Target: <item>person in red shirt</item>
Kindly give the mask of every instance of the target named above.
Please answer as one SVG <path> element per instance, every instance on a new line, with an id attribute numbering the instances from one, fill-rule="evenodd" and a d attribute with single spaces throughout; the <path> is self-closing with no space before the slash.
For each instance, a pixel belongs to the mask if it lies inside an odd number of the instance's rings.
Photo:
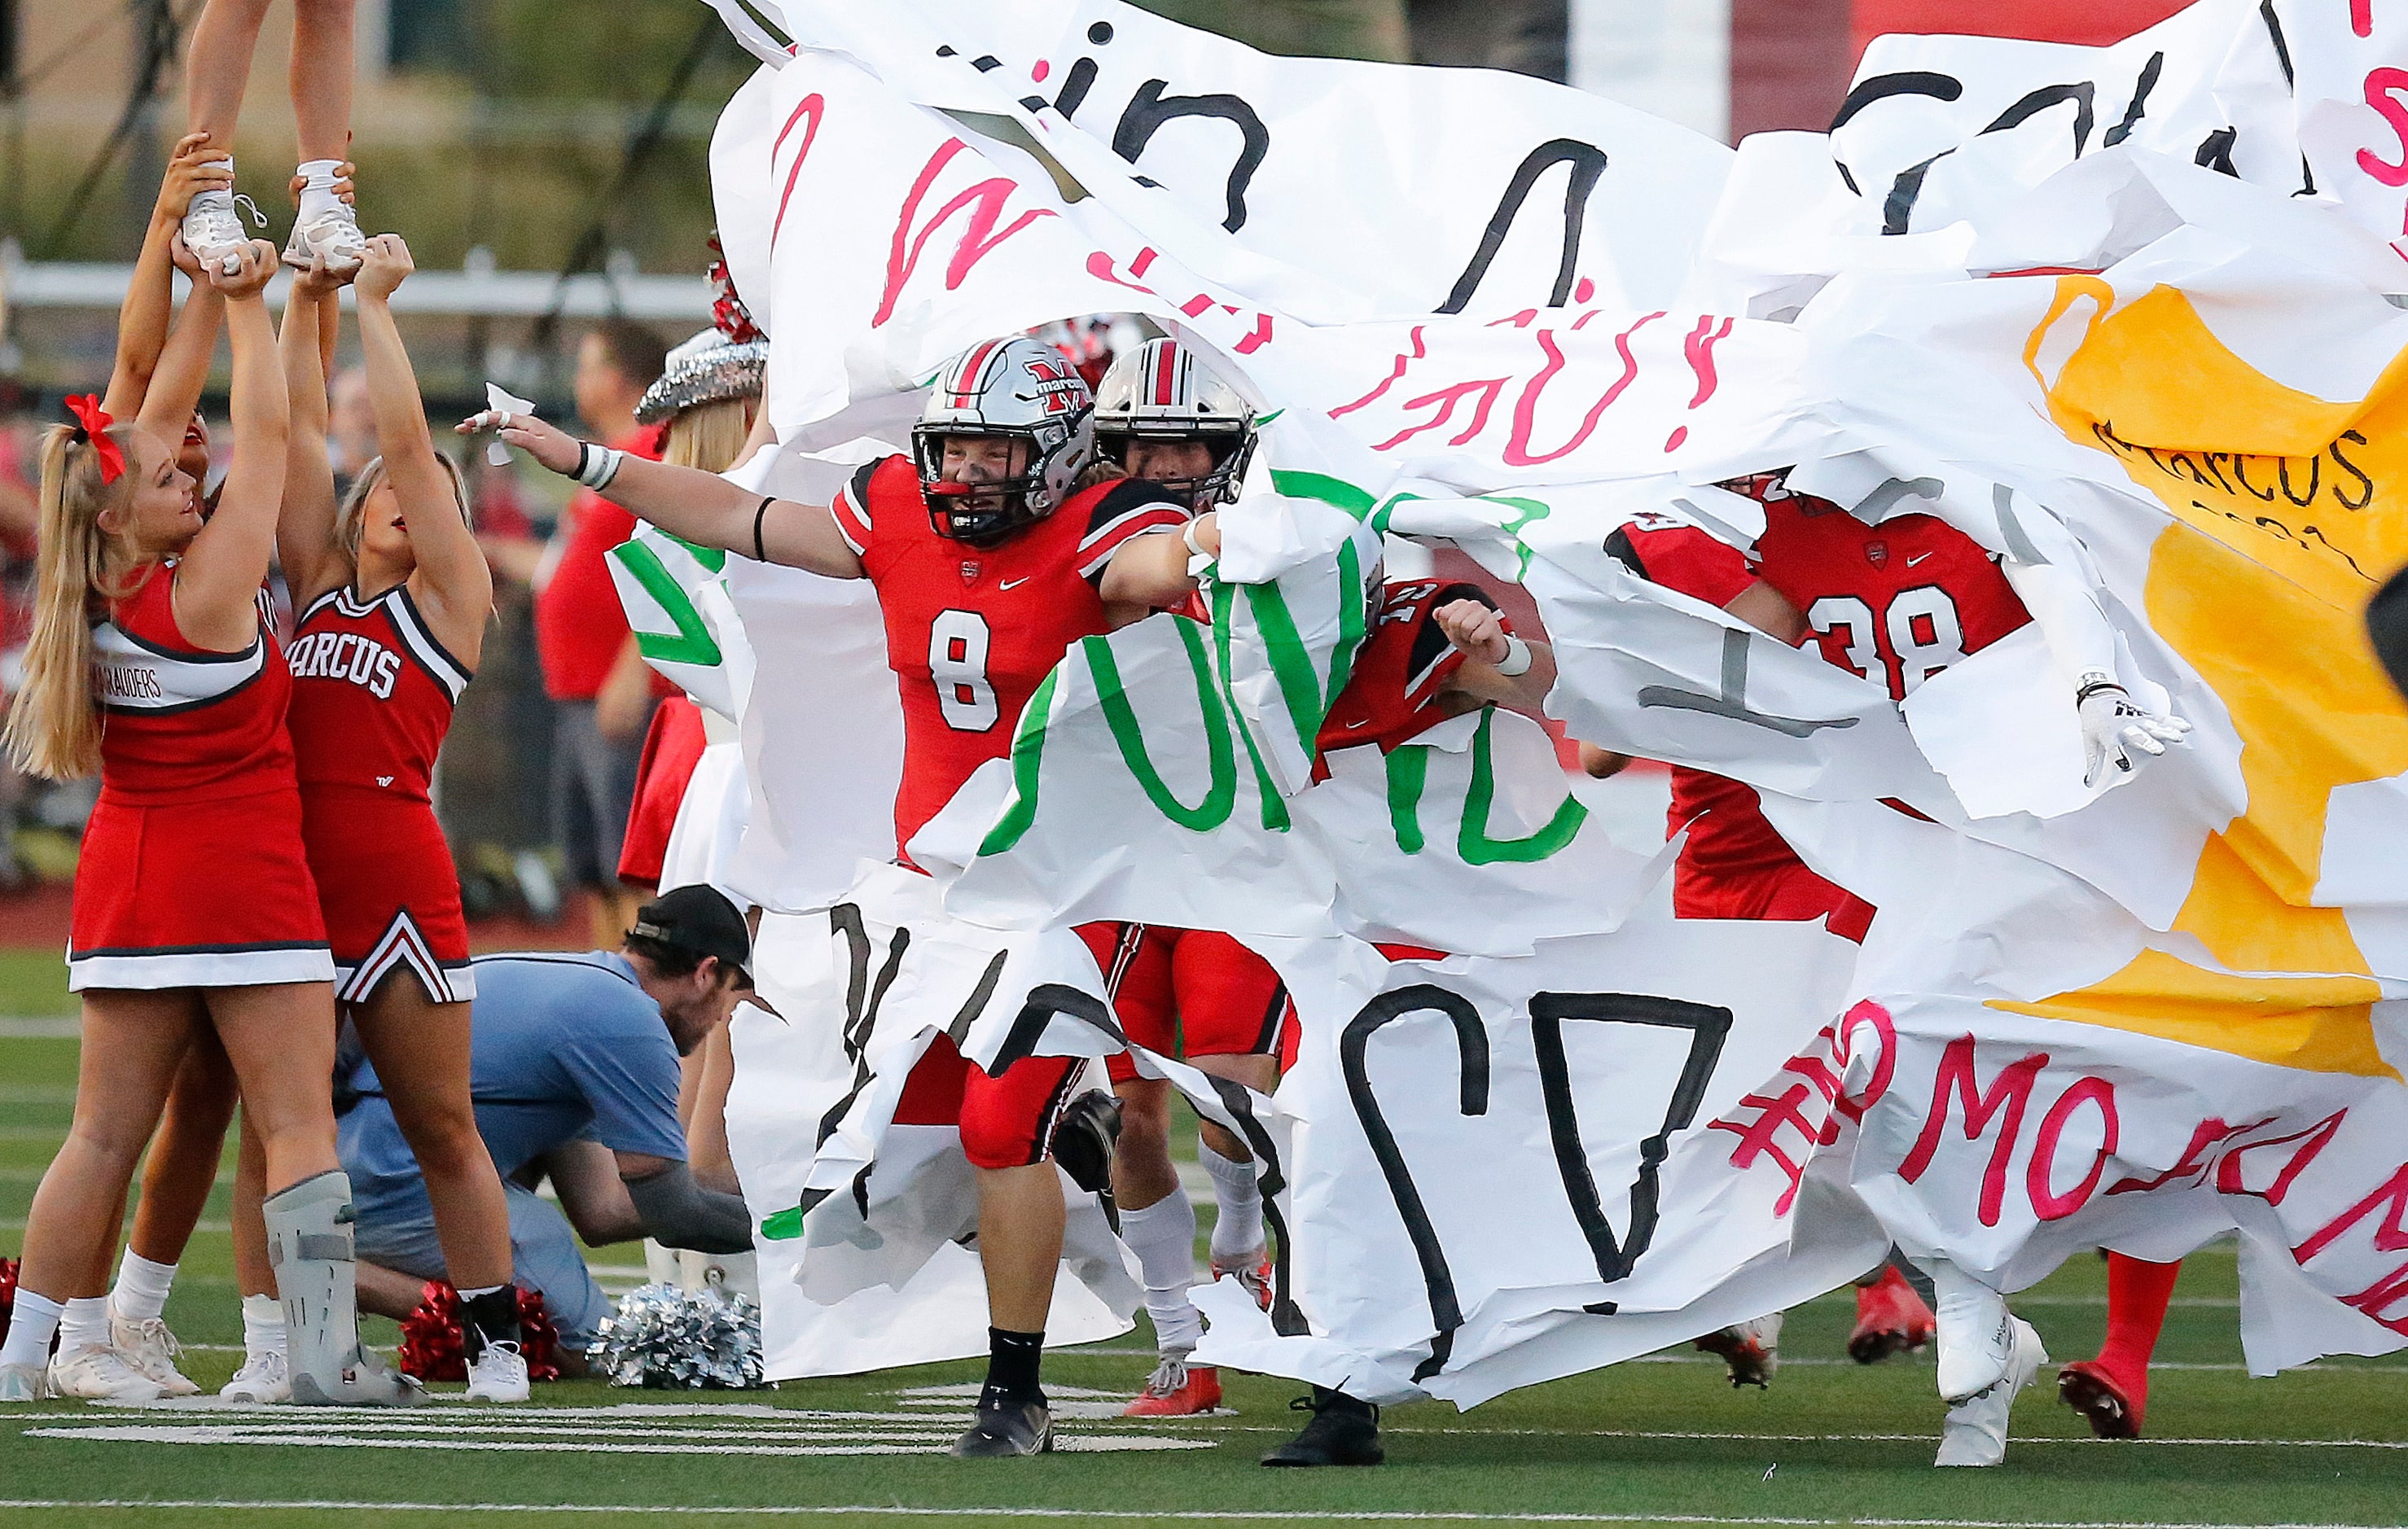
<path id="1" fill-rule="evenodd" d="M 607 553 L 633 534 L 636 520 L 624 509 L 589 490 L 574 495 L 556 538 L 557 555 L 548 578 L 538 578 L 535 611 L 537 647 L 547 693 L 554 703 L 552 780 L 553 831 L 563 854 L 565 883 L 597 893 L 596 922 L 606 945 L 633 915 L 616 873 L 634 798 L 643 739 L 656 692 L 618 598 L 607 562 Z M 666 350 L 656 335 L 633 322 L 614 318 L 595 328 L 580 343 L 574 386 L 579 415 L 619 451 L 646 459 L 660 455 L 661 431 L 637 422 L 635 407 L 664 367 Z"/>
<path id="2" fill-rule="evenodd" d="M 1861 942 L 1873 916 L 1874 907 L 1811 870 L 1768 822 L 1754 787 L 1710 772 L 1678 764 L 1671 766 L 1668 833 L 1688 832 L 1674 871 L 1673 907 L 1675 918 L 1822 921 L 1831 933 Z M 1786 626 L 1794 610 L 1776 592 L 1760 583 L 1739 550 L 1670 516 L 1642 514 L 1607 538 L 1608 552 L 1641 578 L 1727 610 L 1741 619 Z M 1850 1356 L 1866 1365 L 1929 1342 L 1933 1328 L 1932 1310 L 1910 1282 L 1900 1260 L 1891 1259 L 1857 1280 L 1857 1320 L 1847 1344 Z M 1698 1339 L 1698 1348 L 1725 1358 L 1732 1385 L 1766 1385 L 1777 1362 L 1778 1314 L 1725 1328 Z M 1592 777 L 1611 776 L 1628 763 L 1627 757 L 1583 744 L 1583 766 Z"/>
<path id="3" fill-rule="evenodd" d="M 1906 512 L 1870 524 L 1833 502 L 1790 490 L 1784 469 L 1722 483 L 1759 502 L 1767 522 L 1751 557 L 1757 581 L 1738 598 L 1749 603 L 1743 619 L 1794 645 L 1812 640 L 1827 661 L 1875 683 L 1899 702 L 1934 675 L 2029 623 L 2038 622 L 2057 665 L 2069 679 L 2085 747 L 2086 785 L 2112 770 L 2130 773 L 2185 737 L 2188 723 L 2141 706 L 2119 681 L 2114 635 L 2095 597 L 2073 572 L 2048 563 L 2000 559 L 1935 515 Z M 2010 1314 L 2001 1294 L 1934 1258 L 1940 1391 L 1951 1405 L 1937 1462 L 1945 1465 L 1990 1465 L 2002 1459 L 2010 1405 L 2045 1357 L 2030 1326 Z M 2172 1287 L 2170 1265 L 2149 1265 L 2155 1276 L 2127 1268 L 2126 1337 L 2091 1364 L 2068 1366 L 2060 1393 L 2100 1430 L 2137 1423 L 2147 1350 Z M 2136 1381 L 2124 1360 L 2135 1347 L 2143 1356 Z"/>
<path id="4" fill-rule="evenodd" d="M 1093 457 L 1092 399 L 1085 383 L 1055 350 L 1023 336 L 975 345 L 938 375 L 911 451 L 866 464 L 823 507 L 752 495 L 711 474 L 658 464 L 577 440 L 543 422 L 484 412 L 463 423 L 463 431 L 489 430 L 682 538 L 837 578 L 870 579 L 879 595 L 906 729 L 904 766 L 895 808 L 896 842 L 907 865 L 909 841 L 982 764 L 1007 757 L 1023 707 L 1073 643 L 1190 597 L 1189 557 L 1202 549 L 1188 508 L 1154 485 L 1124 479 L 1078 487 Z M 953 1447 L 964 1457 L 1025 1456 L 1051 1448 L 1051 1416 L 1037 1373 L 1061 1250 L 1065 1209 L 1051 1142 L 1081 1064 L 1074 1059 L 1025 1056 L 991 1077 L 940 1037 L 906 1083 L 897 1121 L 957 1120 L 981 1195 L 978 1245 L 989 1297 L 992 1353 L 975 1423 Z M 1082 929 L 1103 963 L 1119 937 L 1117 924 Z"/>

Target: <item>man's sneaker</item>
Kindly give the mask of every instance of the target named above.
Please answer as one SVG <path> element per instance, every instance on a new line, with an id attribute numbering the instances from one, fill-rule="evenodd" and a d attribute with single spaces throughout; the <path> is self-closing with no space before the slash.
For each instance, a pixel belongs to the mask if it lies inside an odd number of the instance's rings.
<path id="1" fill-rule="evenodd" d="M 957 1458 L 1005 1458 L 1049 1452 L 1054 1448 L 1049 1408 L 1039 1403 L 979 1408 L 975 1422 L 953 1443 L 949 1453 Z"/>
<path id="2" fill-rule="evenodd" d="M 2141 1436 L 2147 1400 L 2145 1371 L 2136 1384 L 2109 1369 L 2102 1361 L 2071 1362 L 2060 1368 L 2058 1379 L 2059 1398 L 2086 1419 L 2096 1436 L 2102 1438 L 2137 1438 Z"/>
<path id="3" fill-rule="evenodd" d="M 248 1405 L 283 1405 L 293 1400 L 286 1355 L 280 1350 L 247 1357 L 243 1365 L 219 1393 L 222 1399 Z"/>
<path id="4" fill-rule="evenodd" d="M 236 195 L 223 199 L 196 196 L 183 218 L 181 231 L 186 246 L 205 268 L 212 268 L 230 275 L 239 270 L 242 251 L 248 247 L 249 234 L 242 218 L 246 209 L 256 226 L 265 227 L 268 221 L 248 196 Z"/>
<path id="5" fill-rule="evenodd" d="M 2009 1317 L 2009 1353 L 2000 1378 L 1987 1389 L 1953 1406 L 1947 1414 L 1935 1463 L 1937 1466 L 1993 1466 L 2001 1463 L 2005 1450 L 2011 1408 L 2016 1394 L 2029 1383 L 2047 1356 L 2035 1331 L 2021 1319 Z"/>
<path id="6" fill-rule="evenodd" d="M 1312 1419 L 1293 1439 L 1260 1457 L 1262 1465 L 1277 1467 L 1362 1466 L 1378 1465 L 1385 1459 L 1378 1430 L 1379 1408 L 1342 1393 L 1316 1386 L 1310 1397 L 1294 1399 L 1290 1409 L 1313 1413 Z"/>
<path id="7" fill-rule="evenodd" d="M 161 1399 L 165 1388 L 136 1369 L 114 1349 L 106 1345 L 93 1345 L 58 1352 L 51 1359 L 48 1377 L 50 1392 L 55 1396 L 123 1403 L 146 1403 Z"/>
<path id="8" fill-rule="evenodd" d="M 49 1397 L 45 1365 L 0 1365 L 0 1403 L 41 1401 Z"/>
<path id="9" fill-rule="evenodd" d="M 1933 1312 L 1896 1266 L 1886 1265 L 1878 1282 L 1856 1289 L 1857 1319 L 1847 1344 L 1848 1355 L 1861 1365 L 1878 1363 L 1894 1353 L 1920 1350 L 1932 1339 L 1935 1324 Z"/>
<path id="10" fill-rule="evenodd" d="M 1746 1322 L 1736 1324 L 1696 1339 L 1696 1349 L 1721 1356 L 1727 1364 L 1728 1380 L 1734 1388 L 1750 1385 L 1765 1390 L 1778 1366 L 1778 1337 L 1784 1318 L 1777 1312 Z"/>
<path id="11" fill-rule="evenodd" d="M 1222 1402 L 1222 1390 L 1215 1367 L 1188 1365 L 1182 1355 L 1164 1356 L 1140 1394 L 1123 1409 L 1123 1417 L 1166 1417 L 1211 1414 Z"/>
<path id="12" fill-rule="evenodd" d="M 179 1372 L 175 1361 L 181 1350 L 179 1343 L 162 1319 L 154 1318 L 137 1322 L 111 1317 L 112 1345 L 130 1366 L 160 1386 L 164 1396 L 188 1396 L 199 1393 L 200 1387 Z"/>
<path id="13" fill-rule="evenodd" d="M 1937 1387 L 1942 1399 L 1953 1405 L 1988 1390 L 2006 1373 L 2012 1351 L 2014 1322 L 2000 1293 L 1956 1272 L 1950 1265 L 1939 1264 L 1934 1270 L 1939 1297 L 1935 1323 L 1938 1345 Z"/>
<path id="14" fill-rule="evenodd" d="M 338 201 L 332 209 L 307 220 L 296 220 L 281 256 L 284 264 L 305 271 L 311 267 L 313 256 L 322 259 L 328 272 L 340 273 L 355 269 L 363 263 L 367 246 L 352 207 Z"/>
<path id="15" fill-rule="evenodd" d="M 1268 1312 L 1271 1308 L 1275 1297 L 1273 1266 L 1265 1248 L 1226 1262 L 1216 1256 L 1211 1260 L 1211 1279 L 1216 1280 L 1225 1276 L 1234 1276 L 1243 1289 L 1252 1294 L 1260 1308 Z"/>
<path id="16" fill-rule="evenodd" d="M 530 1399 L 529 1371 L 519 1343 L 504 1340 L 486 1343 L 468 1370 L 466 1400 L 517 1404 Z"/>

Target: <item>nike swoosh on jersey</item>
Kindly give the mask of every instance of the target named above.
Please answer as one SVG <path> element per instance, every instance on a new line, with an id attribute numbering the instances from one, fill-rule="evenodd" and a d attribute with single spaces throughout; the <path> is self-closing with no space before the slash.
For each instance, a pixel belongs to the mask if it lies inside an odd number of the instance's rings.
<path id="1" fill-rule="evenodd" d="M 1905 565 L 1910 568 L 1914 566 L 1930 556 L 1932 552 L 1927 551 L 1905 560 Z"/>
<path id="2" fill-rule="evenodd" d="M 1001 580 L 997 588 L 1002 591 L 1008 591 L 1026 582 L 1029 576 L 1025 576 L 1020 579 Z"/>

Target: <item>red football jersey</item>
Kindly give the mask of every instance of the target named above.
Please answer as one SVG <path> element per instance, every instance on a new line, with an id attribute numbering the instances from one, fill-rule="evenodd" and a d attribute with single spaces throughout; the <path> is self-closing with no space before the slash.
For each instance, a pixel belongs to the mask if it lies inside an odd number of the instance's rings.
<path id="1" fill-rule="evenodd" d="M 1375 743 L 1386 751 L 1453 715 L 1438 704 L 1439 696 L 1465 661 L 1432 616 L 1438 607 L 1468 598 L 1495 608 L 1495 602 L 1474 584 L 1425 581 L 1386 583 L 1354 663 L 1349 680 L 1326 717 L 1317 742 L 1323 751 Z"/>
<path id="2" fill-rule="evenodd" d="M 102 780 L 104 793 L 130 805 L 173 805 L 293 788 L 294 758 L 284 722 L 294 682 L 267 619 L 265 591 L 260 593 L 260 630 L 251 646 L 239 652 L 216 652 L 192 648 L 178 627 L 172 607 L 173 564 L 156 566 L 134 594 L 111 605 L 108 618 L 93 631 L 93 695 L 103 714 Z"/>
<path id="3" fill-rule="evenodd" d="M 2030 616 L 1991 555 L 1958 530 L 1934 516 L 1907 513 L 1870 526 L 1829 501 L 1791 493 L 1767 481 L 1759 490 L 1767 523 L 1756 554 L 1756 575 L 1802 611 L 1828 662 L 1885 684 L 1894 700 L 1900 700 L 1929 677 L 2028 623 Z"/>
<path id="4" fill-rule="evenodd" d="M 1677 764 L 1671 766 L 1668 836 L 1687 827 L 1689 836 L 1675 868 L 1676 918 L 1764 918 L 1803 920 L 1831 915 L 1828 927 L 1846 937 L 1861 939 L 1872 907 L 1811 871 L 1764 816 L 1758 793 L 1746 783 Z M 1663 516 L 1643 515 L 1608 538 L 1607 550 L 1640 577 L 1721 607 L 1756 581 L 1742 553 L 1694 527 Z"/>
<path id="5" fill-rule="evenodd" d="M 330 591 L 310 604 L 298 620 L 289 656 L 294 684 L 290 728 L 302 783 L 364 786 L 421 802 L 429 800 L 433 767 L 469 673 L 433 636 L 404 584 L 362 603 L 348 586 Z"/>
<path id="6" fill-rule="evenodd" d="M 833 498 L 835 521 L 877 589 L 904 713 L 906 756 L 895 812 L 899 847 L 945 805 L 981 764 L 1008 756 L 1018 719 L 1032 693 L 1078 639 L 1111 630 L 1095 583 L 1115 550 L 1134 536 L 1182 526 L 1191 514 L 1151 484 L 1126 479 L 1080 491 L 1047 518 L 992 547 L 973 547 L 935 531 L 913 463 L 899 454 L 863 466 Z"/>

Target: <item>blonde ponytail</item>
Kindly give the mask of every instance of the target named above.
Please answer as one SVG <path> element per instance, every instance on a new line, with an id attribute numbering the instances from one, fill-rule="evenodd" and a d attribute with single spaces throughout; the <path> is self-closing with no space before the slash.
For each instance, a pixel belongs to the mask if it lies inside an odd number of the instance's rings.
<path id="1" fill-rule="evenodd" d="M 93 697 L 92 670 L 94 649 L 90 611 L 94 594 L 108 594 L 103 561 L 108 538 L 98 523 L 101 513 L 131 496 L 134 426 L 119 423 L 108 431 L 130 466 L 112 483 L 103 481 L 100 453 L 89 444 L 78 444 L 72 426 L 53 425 L 42 442 L 36 604 L 22 681 L 0 736 L 19 768 L 57 781 L 88 777 L 100 769 L 102 723 Z"/>
<path id="2" fill-rule="evenodd" d="M 747 410 L 755 400 L 736 396 L 691 406 L 675 414 L 668 426 L 662 459 L 667 464 L 691 467 L 712 473 L 723 473 L 735 463 L 749 437 L 752 426 Z"/>

